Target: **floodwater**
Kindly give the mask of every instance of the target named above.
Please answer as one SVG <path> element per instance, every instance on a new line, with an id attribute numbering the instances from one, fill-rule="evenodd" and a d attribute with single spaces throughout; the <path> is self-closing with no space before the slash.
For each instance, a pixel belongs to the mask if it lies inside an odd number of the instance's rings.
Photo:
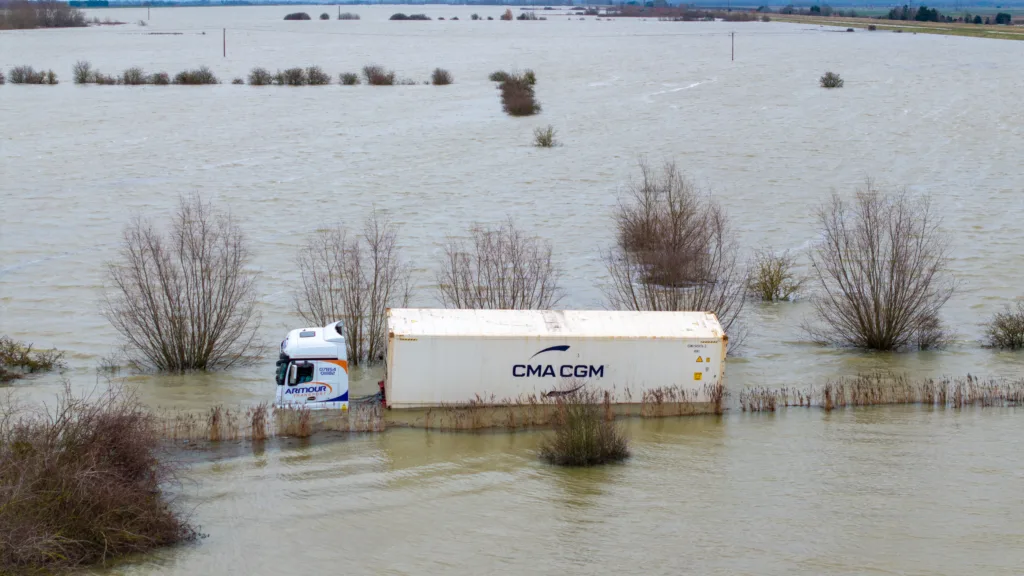
<path id="1" fill-rule="evenodd" d="M 441 242 L 475 222 L 496 223 L 510 216 L 529 231 L 551 240 L 564 272 L 565 308 L 603 307 L 607 279 L 601 255 L 612 241 L 611 212 L 639 157 L 675 161 L 726 206 L 745 249 L 767 246 L 803 253 L 815 237 L 813 210 L 833 192 L 849 196 L 866 180 L 931 196 L 954 243 L 952 266 L 961 288 L 942 313 L 959 340 L 942 353 L 867 354 L 814 347 L 798 327 L 811 311 L 807 302 L 748 306 L 746 347 L 728 365 L 728 388 L 799 386 L 874 369 L 920 377 L 1024 374 L 1024 356 L 984 350 L 979 343 L 983 319 L 1024 294 L 1024 231 L 1022 42 L 830 29 L 777 23 L 680 23 L 580 20 L 550 13 L 546 22 L 471 22 L 470 13 L 498 17 L 500 7 L 353 7 L 362 21 L 283 22 L 287 11 L 334 12 L 336 7 L 154 8 L 145 27 L 146 8 L 91 12 L 131 23 L 124 26 L 0 33 L 0 69 L 25 64 L 58 72 L 60 86 L 0 86 L 0 333 L 69 352 L 71 384 L 80 391 L 98 386 L 94 366 L 120 342 L 98 311 L 105 262 L 116 254 L 120 232 L 133 216 L 166 218 L 181 195 L 197 191 L 236 214 L 250 237 L 260 281 L 263 340 L 271 347 L 300 322 L 291 309 L 295 254 L 309 232 L 327 224 L 357 225 L 375 207 L 399 223 L 404 253 L 415 268 L 415 305 L 436 305 L 432 285 Z M 534 462 L 535 435 L 450 435 L 400 431 L 199 465 L 188 497 L 210 538 L 197 547 L 169 551 L 129 571 L 144 573 L 260 572 L 293 568 L 300 554 L 310 573 L 628 572 L 773 573 L 1010 573 L 1022 564 L 1017 428 L 1013 410 L 963 413 L 885 409 L 828 415 L 799 411 L 772 416 L 629 423 L 636 455 L 627 465 L 582 473 L 548 469 Z M 212 404 L 243 405 L 271 398 L 271 359 L 227 374 L 128 378 L 152 406 L 202 409 Z M 453 86 L 258 88 L 226 83 L 252 69 L 318 65 L 334 75 L 378 63 L 422 82 L 437 65 L 454 73 Z M 155 73 L 208 65 L 226 82 L 215 87 L 82 87 L 71 84 L 71 66 L 82 58 L 108 74 L 136 65 Z M 505 117 L 488 73 L 518 67 L 535 69 L 543 114 L 525 120 Z M 61 383 L 56 375 L 19 382 L 15 393 L 31 400 L 49 399 Z M 545 150 L 530 147 L 534 127 L 554 124 L 563 146 Z M 460 21 L 388 22 L 398 9 Z M 821 90 L 816 79 L 830 69 L 847 79 L 843 90 Z M 355 393 L 373 392 L 376 372 L 358 379 Z M 730 61 L 730 32 L 735 31 L 735 61 Z"/>

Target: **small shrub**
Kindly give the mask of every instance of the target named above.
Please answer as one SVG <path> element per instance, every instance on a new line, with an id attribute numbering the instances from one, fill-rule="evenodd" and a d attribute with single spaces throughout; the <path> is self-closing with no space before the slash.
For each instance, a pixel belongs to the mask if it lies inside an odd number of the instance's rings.
<path id="1" fill-rule="evenodd" d="M 0 336 L 0 383 L 20 378 L 26 374 L 64 370 L 67 366 L 64 360 L 64 353 L 56 350 L 33 350 L 32 344 L 18 342 L 6 336 Z"/>
<path id="2" fill-rule="evenodd" d="M 872 24 L 867 27 L 868 31 L 875 31 L 877 30 L 877 26 L 873 24 Z"/>
<path id="3" fill-rule="evenodd" d="M 501 15 L 500 19 L 503 21 L 512 21 L 513 19 L 513 14 L 511 10 L 510 9 L 506 9 L 506 11 Z"/>
<path id="4" fill-rule="evenodd" d="M 73 78 L 75 84 L 86 84 L 92 82 L 92 71 L 91 64 L 87 61 L 77 61 L 73 67 Z"/>
<path id="5" fill-rule="evenodd" d="M 243 85 L 245 84 L 245 80 L 243 78 L 239 77 L 235 77 L 232 81 L 231 83 L 234 85 Z"/>
<path id="6" fill-rule="evenodd" d="M 198 69 L 188 70 L 180 72 L 174 77 L 173 83 L 179 85 L 204 85 L 219 84 L 220 82 L 211 70 L 207 66 L 203 66 Z"/>
<path id="7" fill-rule="evenodd" d="M 538 20 L 538 18 L 535 13 L 536 12 L 530 11 L 523 11 L 515 20 L 525 21 L 532 20 Z"/>
<path id="8" fill-rule="evenodd" d="M 300 68 L 291 68 L 278 73 L 278 77 L 280 81 L 277 84 L 291 86 L 303 86 L 307 84 L 308 80 L 304 69 Z"/>
<path id="9" fill-rule="evenodd" d="M 0 413 L 0 513 L 3 534 L 0 538 L 0 574 L 39 574 L 64 573 L 87 564 L 103 564 L 118 558 L 197 538 L 198 534 L 165 496 L 165 490 L 176 482 L 176 469 L 163 456 L 154 418 L 135 396 L 115 388 L 94 400 L 74 398 L 66 388 L 53 408 L 34 412 L 6 405 Z"/>
<path id="10" fill-rule="evenodd" d="M 748 281 L 748 290 L 752 296 L 767 302 L 790 300 L 800 288 L 803 282 L 794 272 L 795 260 L 788 252 L 776 253 L 770 249 L 756 250 L 751 268 L 751 275 Z"/>
<path id="11" fill-rule="evenodd" d="M 848 32 L 855 32 L 854 28 L 849 28 L 845 31 Z"/>
<path id="12" fill-rule="evenodd" d="M 535 98 L 533 85 L 526 75 L 511 74 L 507 79 L 500 84 L 501 96 L 504 111 L 511 116 L 528 116 L 540 112 L 541 107 Z"/>
<path id="13" fill-rule="evenodd" d="M 431 77 L 431 83 L 436 86 L 452 84 L 453 78 L 450 72 L 444 69 L 439 68 L 435 68 Z"/>
<path id="14" fill-rule="evenodd" d="M 491 73 L 488 80 L 495 82 L 503 82 L 508 79 L 509 75 L 506 71 L 496 71 Z"/>
<path id="15" fill-rule="evenodd" d="M 492 21 L 493 21 L 493 17 L 489 16 L 488 15 L 487 20 Z"/>
<path id="16" fill-rule="evenodd" d="M 387 86 L 394 85 L 396 76 L 394 71 L 389 71 L 380 66 L 372 65 L 363 67 L 363 74 L 367 84 L 375 86 Z"/>
<path id="17" fill-rule="evenodd" d="M 291 13 L 285 16 L 283 20 L 311 20 L 310 14 L 303 12 L 298 12 L 296 13 Z"/>
<path id="18" fill-rule="evenodd" d="M 159 85 L 163 86 L 171 84 L 171 79 L 168 73 L 164 72 L 160 72 L 158 73 L 154 73 L 150 78 L 150 83 L 154 85 Z"/>
<path id="19" fill-rule="evenodd" d="M 770 22 L 771 20 L 770 16 L 764 15 L 761 17 L 761 21 L 764 22 Z"/>
<path id="20" fill-rule="evenodd" d="M 549 125 L 544 128 L 535 128 L 534 133 L 534 145 L 537 147 L 551 148 L 557 145 L 555 138 L 556 132 L 553 126 Z"/>
<path id="21" fill-rule="evenodd" d="M 11 84 L 41 84 L 45 83 L 45 74 L 42 72 L 37 72 L 32 66 L 18 66 L 10 70 L 9 76 Z"/>
<path id="22" fill-rule="evenodd" d="M 397 13 L 392 15 L 389 19 L 398 21 L 413 20 L 426 21 L 431 19 L 424 14 L 417 14 L 407 15 L 403 13 Z"/>
<path id="23" fill-rule="evenodd" d="M 55 85 L 59 83 L 57 76 L 52 70 L 48 70 L 45 74 L 45 79 L 43 83 L 51 85 Z"/>
<path id="24" fill-rule="evenodd" d="M 834 88 L 840 88 L 844 86 L 844 80 L 837 74 L 830 71 L 824 74 L 819 80 L 821 87 L 829 89 Z"/>
<path id="25" fill-rule="evenodd" d="M 305 74 L 308 85 L 313 86 L 329 85 L 331 80 L 329 75 L 323 71 L 319 66 L 311 66 L 306 69 Z"/>
<path id="26" fill-rule="evenodd" d="M 987 346 L 1001 349 L 1016 350 L 1024 350 L 1024 300 L 1017 303 L 1015 310 L 1009 307 L 993 316 L 985 330 L 985 342 Z"/>
<path id="27" fill-rule="evenodd" d="M 531 69 L 527 69 L 522 75 L 522 77 L 530 86 L 534 86 L 536 83 L 536 77 L 535 73 Z"/>
<path id="28" fill-rule="evenodd" d="M 119 78 L 109 75 L 104 74 L 98 71 L 94 71 L 92 75 L 92 82 L 98 85 L 116 85 L 120 82 Z"/>
<path id="29" fill-rule="evenodd" d="M 607 417 L 610 400 L 606 393 L 602 404 L 596 392 L 583 390 L 581 386 L 559 398 L 553 421 L 553 432 L 542 441 L 539 452 L 540 458 L 548 463 L 563 466 L 590 466 L 621 461 L 629 457 L 628 442 L 617 425 Z"/>
<path id="30" fill-rule="evenodd" d="M 248 76 L 248 84 L 255 86 L 263 86 L 272 84 L 274 79 L 273 75 L 263 67 L 255 67 L 250 72 Z"/>
<path id="31" fill-rule="evenodd" d="M 360 78 L 358 74 L 354 73 L 342 73 L 340 76 L 340 82 L 342 85 L 351 86 L 360 84 Z"/>
<path id="32" fill-rule="evenodd" d="M 320 20 L 330 20 L 330 16 L 329 14 L 325 12 L 320 15 Z"/>
<path id="33" fill-rule="evenodd" d="M 133 67 L 124 71 L 121 77 L 121 83 L 125 85 L 142 85 L 148 83 L 148 78 L 142 68 L 138 67 Z"/>
<path id="34" fill-rule="evenodd" d="M 475 13 L 471 15 L 471 20 L 475 21 L 480 20 L 480 16 L 477 14 Z"/>
<path id="35" fill-rule="evenodd" d="M 360 16 L 357 14 L 349 12 L 345 12 L 338 15 L 338 20 L 360 20 Z"/>

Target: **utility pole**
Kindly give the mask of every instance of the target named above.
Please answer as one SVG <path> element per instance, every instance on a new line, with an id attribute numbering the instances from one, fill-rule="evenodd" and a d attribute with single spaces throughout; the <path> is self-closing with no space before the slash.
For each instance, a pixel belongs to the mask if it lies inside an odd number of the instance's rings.
<path id="1" fill-rule="evenodd" d="M 735 41 L 734 43 L 735 32 L 731 32 L 730 34 L 731 38 L 731 61 L 735 61 Z"/>
<path id="2" fill-rule="evenodd" d="M 150 18 L 150 7 L 147 3 L 147 22 Z"/>
<path id="3" fill-rule="evenodd" d="M 226 57 L 226 28 L 223 28 L 222 31 L 223 37 L 222 35 L 223 43 L 223 57 L 227 58 Z"/>

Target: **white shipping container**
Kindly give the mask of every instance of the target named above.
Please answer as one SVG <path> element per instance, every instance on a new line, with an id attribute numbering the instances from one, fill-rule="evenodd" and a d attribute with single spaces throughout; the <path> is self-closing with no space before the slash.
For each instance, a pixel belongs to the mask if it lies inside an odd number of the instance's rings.
<path id="1" fill-rule="evenodd" d="M 613 403 L 639 403 L 645 391 L 670 388 L 696 402 L 708 402 L 708 391 L 724 384 L 727 337 L 714 314 L 699 312 L 553 311 L 510 310 L 393 309 L 388 311 L 389 334 L 385 391 L 387 405 L 394 408 L 430 407 L 481 400 L 489 404 L 522 401 L 534 394 L 537 398 L 583 384 L 590 390 L 609 391 Z"/>

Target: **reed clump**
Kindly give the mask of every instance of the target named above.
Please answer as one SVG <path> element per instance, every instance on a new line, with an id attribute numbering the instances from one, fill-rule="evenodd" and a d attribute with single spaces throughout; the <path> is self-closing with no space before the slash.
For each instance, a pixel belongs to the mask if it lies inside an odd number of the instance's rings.
<path id="1" fill-rule="evenodd" d="M 376 65 L 368 65 L 363 68 L 362 72 L 367 84 L 374 86 L 390 86 L 395 84 L 396 78 L 395 72 Z"/>
<path id="2" fill-rule="evenodd" d="M 435 68 L 431 76 L 431 83 L 436 86 L 449 85 L 453 83 L 453 75 L 448 71 L 441 68 Z"/>
<path id="3" fill-rule="evenodd" d="M 174 76 L 173 83 L 177 85 L 206 85 L 219 84 L 220 82 L 214 73 L 205 65 L 197 69 L 182 71 Z"/>
<path id="4" fill-rule="evenodd" d="M 53 409 L 34 412 L 9 403 L 0 407 L 0 527 L 0 573 L 13 574 L 65 572 L 193 539 L 199 536 L 171 499 L 167 498 L 163 490 L 177 479 L 178 470 L 159 457 L 161 443 L 153 417 L 132 394 L 116 387 L 93 400 L 73 397 L 66 387 Z"/>
<path id="5" fill-rule="evenodd" d="M 844 86 L 844 80 L 837 74 L 830 71 L 820 77 L 819 82 L 822 88 L 832 89 L 833 88 L 840 88 Z"/>
<path id="6" fill-rule="evenodd" d="M 7 336 L 0 336 L 0 382 L 6 382 L 21 378 L 25 375 L 30 374 L 66 370 L 65 354 L 57 349 L 41 350 L 34 350 L 32 345 L 17 341 Z"/>
<path id="7" fill-rule="evenodd" d="M 630 455 L 626 437 L 610 416 L 610 397 L 606 391 L 602 397 L 596 392 L 579 388 L 558 399 L 553 420 L 553 430 L 541 443 L 539 453 L 541 459 L 551 464 L 563 466 L 590 466 L 622 461 Z"/>
<path id="8" fill-rule="evenodd" d="M 1015 308 L 1008 307 L 1001 312 L 995 314 L 991 319 L 985 329 L 985 344 L 990 347 L 1008 350 L 1024 350 L 1024 301 L 1019 301 Z"/>

